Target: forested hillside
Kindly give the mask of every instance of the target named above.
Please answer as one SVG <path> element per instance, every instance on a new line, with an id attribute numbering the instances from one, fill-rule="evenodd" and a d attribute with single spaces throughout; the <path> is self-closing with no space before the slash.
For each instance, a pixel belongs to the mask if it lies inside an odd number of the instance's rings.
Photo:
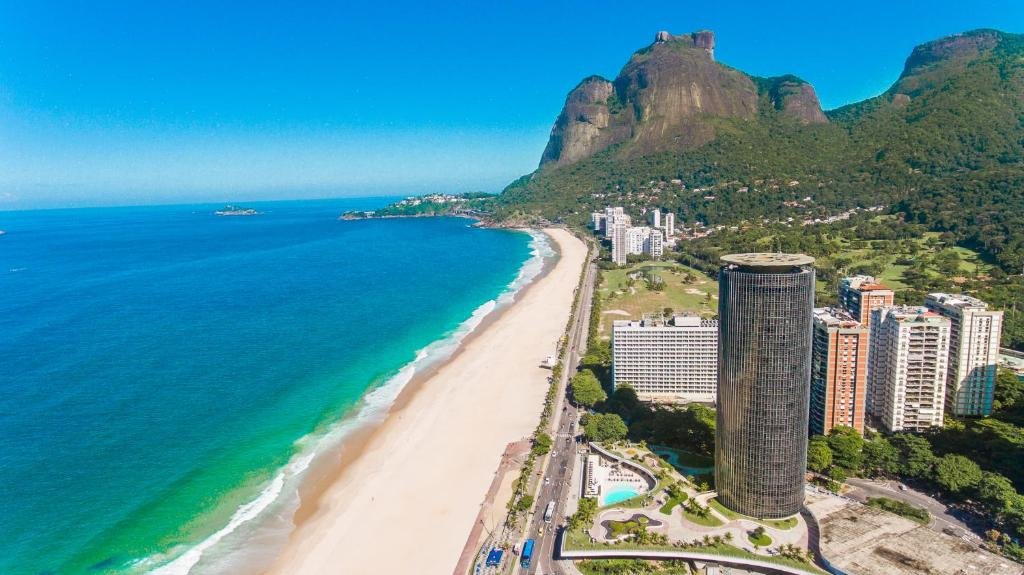
<path id="1" fill-rule="evenodd" d="M 573 91 L 556 126 L 541 169 L 509 185 L 498 199 L 498 218 L 544 217 L 582 224 L 590 211 L 612 203 L 637 212 L 647 206 L 673 210 L 681 223 L 708 225 L 806 220 L 858 207 L 883 206 L 885 210 L 937 232 L 950 232 L 955 243 L 976 249 L 1007 274 L 1021 274 L 1024 261 L 1024 36 L 991 30 L 979 30 L 926 43 L 913 50 L 899 79 L 888 91 L 872 99 L 826 113 L 828 122 L 815 120 L 813 89 L 794 77 L 758 79 L 686 51 L 702 49 L 693 35 L 662 40 L 634 55 L 619 77 L 601 90 Z M 692 85 L 705 86 L 689 97 L 689 108 L 653 88 L 685 84 L 688 74 L 698 74 Z M 666 137 L 660 143 L 648 128 L 654 123 Z M 753 93 L 757 103 L 748 114 L 744 105 Z M 574 151 L 567 156 L 556 153 L 567 145 Z M 716 105 L 702 101 L 713 91 Z"/>

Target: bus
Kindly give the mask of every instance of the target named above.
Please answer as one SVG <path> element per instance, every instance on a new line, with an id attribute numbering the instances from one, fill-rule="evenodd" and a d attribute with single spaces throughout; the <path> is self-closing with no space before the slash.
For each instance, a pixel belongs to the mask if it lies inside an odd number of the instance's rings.
<path id="1" fill-rule="evenodd" d="M 534 539 L 527 539 L 524 544 L 520 562 L 522 568 L 529 568 L 531 564 L 533 552 L 534 544 Z"/>
<path id="2" fill-rule="evenodd" d="M 553 514 L 555 509 L 555 503 L 552 499 L 547 505 L 544 515 L 544 521 L 549 523 L 552 519 Z"/>

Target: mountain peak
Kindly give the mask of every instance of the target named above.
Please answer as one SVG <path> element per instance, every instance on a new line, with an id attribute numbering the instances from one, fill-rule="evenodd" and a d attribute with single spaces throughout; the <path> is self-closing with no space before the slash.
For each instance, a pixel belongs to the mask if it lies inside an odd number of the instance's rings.
<path id="1" fill-rule="evenodd" d="M 944 37 L 916 46 L 906 61 L 902 76 L 913 74 L 928 66 L 939 62 L 974 56 L 993 48 L 1002 40 L 1003 33 L 990 29 L 980 29 Z"/>
<path id="2" fill-rule="evenodd" d="M 675 35 L 666 31 L 658 31 L 652 44 L 635 52 L 612 82 L 596 76 L 587 78 L 569 93 L 562 111 L 552 129 L 550 138 L 541 159 L 541 165 L 563 165 L 575 162 L 622 143 L 619 154 L 636 155 L 691 149 L 715 139 L 717 118 L 749 120 L 757 117 L 762 102 L 767 101 L 784 115 L 805 124 L 827 122 L 813 88 L 795 76 L 759 79 L 714 61 L 715 36 L 711 30 L 701 30 L 687 34 Z"/>
<path id="3" fill-rule="evenodd" d="M 714 32 L 709 30 L 700 30 L 690 34 L 678 35 L 674 35 L 667 31 L 658 31 L 655 37 L 655 44 L 674 42 L 686 43 L 696 48 L 703 49 L 710 57 L 713 61 L 714 57 L 715 38 Z"/>

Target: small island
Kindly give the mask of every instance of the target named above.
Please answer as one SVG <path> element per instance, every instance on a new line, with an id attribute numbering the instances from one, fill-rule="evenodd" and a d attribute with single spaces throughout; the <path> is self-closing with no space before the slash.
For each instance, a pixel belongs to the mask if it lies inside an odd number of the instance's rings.
<path id="1" fill-rule="evenodd" d="M 252 216 L 259 215 L 262 213 L 252 208 L 247 208 L 231 205 L 226 205 L 225 207 L 213 213 L 218 216 Z"/>

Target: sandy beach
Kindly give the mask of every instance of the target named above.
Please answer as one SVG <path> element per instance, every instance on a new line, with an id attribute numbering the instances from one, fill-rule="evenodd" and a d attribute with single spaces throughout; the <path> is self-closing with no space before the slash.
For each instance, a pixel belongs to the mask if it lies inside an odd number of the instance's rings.
<path id="1" fill-rule="evenodd" d="M 561 256 L 552 269 L 521 293 L 516 301 L 471 339 L 450 361 L 437 369 L 392 409 L 384 423 L 370 432 L 354 457 L 334 471 L 312 501 L 304 499 L 295 531 L 270 573 L 291 575 L 387 573 L 447 574 L 452 573 L 507 444 L 530 435 L 538 420 L 550 372 L 537 366 L 542 359 L 554 352 L 568 320 L 573 296 L 586 254 L 586 245 L 562 229 L 544 230 L 555 241 Z"/>

